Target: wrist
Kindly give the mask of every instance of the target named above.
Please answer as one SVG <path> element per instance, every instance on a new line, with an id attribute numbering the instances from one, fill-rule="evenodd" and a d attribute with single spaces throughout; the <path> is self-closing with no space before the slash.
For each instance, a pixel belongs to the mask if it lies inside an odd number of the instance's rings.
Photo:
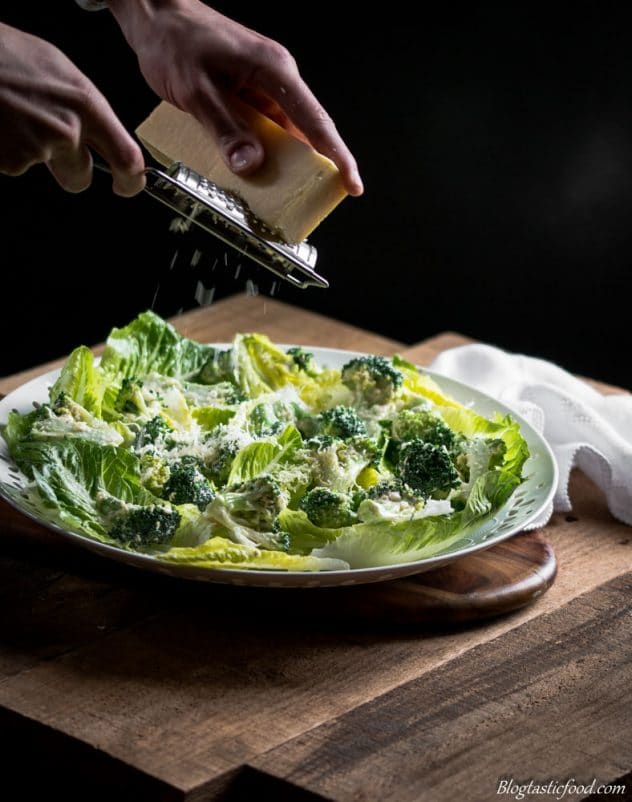
<path id="1" fill-rule="evenodd" d="M 131 47 L 135 50 L 145 37 L 148 27 L 152 25 L 157 15 L 165 11 L 171 13 L 184 10 L 192 5 L 191 0 L 107 0 L 107 6 L 117 21 L 122 30 L 124 35 Z"/>

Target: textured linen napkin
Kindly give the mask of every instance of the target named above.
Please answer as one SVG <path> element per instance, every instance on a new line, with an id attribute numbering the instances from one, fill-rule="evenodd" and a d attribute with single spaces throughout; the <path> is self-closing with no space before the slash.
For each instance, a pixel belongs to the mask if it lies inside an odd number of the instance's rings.
<path id="1" fill-rule="evenodd" d="M 632 525 L 632 395 L 626 393 L 605 396 L 556 365 L 539 359 L 505 352 L 493 346 L 474 344 L 450 349 L 439 355 L 429 367 L 436 372 L 468 384 L 499 400 L 528 420 L 545 438 L 553 450 L 559 469 L 559 481 L 552 505 L 528 529 L 543 526 L 554 511 L 570 511 L 572 506 L 568 491 L 570 472 L 574 466 L 582 470 L 604 491 L 611 514 L 625 524 Z"/>

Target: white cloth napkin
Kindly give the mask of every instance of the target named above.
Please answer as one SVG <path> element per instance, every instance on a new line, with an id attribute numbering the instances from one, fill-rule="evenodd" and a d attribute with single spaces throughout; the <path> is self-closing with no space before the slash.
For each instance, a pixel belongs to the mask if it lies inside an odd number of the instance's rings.
<path id="1" fill-rule="evenodd" d="M 555 511 L 570 511 L 572 507 L 568 491 L 570 472 L 574 466 L 582 470 L 604 491 L 611 514 L 625 524 L 632 525 L 632 394 L 618 394 L 605 396 L 554 364 L 535 358 L 505 352 L 492 346 L 475 344 L 450 349 L 439 355 L 429 367 L 436 372 L 468 384 L 496 398 L 525 418 L 543 435 L 553 450 L 559 469 L 559 481 L 552 505 Z M 530 528 L 542 527 L 551 516 L 553 509 L 548 509 Z"/>

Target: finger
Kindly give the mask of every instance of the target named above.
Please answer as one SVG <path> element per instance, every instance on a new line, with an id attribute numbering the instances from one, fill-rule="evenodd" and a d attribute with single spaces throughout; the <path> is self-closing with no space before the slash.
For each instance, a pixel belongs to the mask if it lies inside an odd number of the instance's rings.
<path id="1" fill-rule="evenodd" d="M 259 92 L 245 87 L 238 92 L 238 97 L 245 102 L 289 132 L 295 137 L 308 144 L 308 140 L 304 135 L 292 122 L 287 115 L 275 101 Z"/>
<path id="2" fill-rule="evenodd" d="M 279 105 L 289 118 L 305 135 L 314 148 L 332 160 L 340 170 L 347 191 L 352 195 L 360 195 L 363 191 L 363 184 L 354 158 L 338 132 L 333 121 L 300 76 L 297 69 L 285 60 L 270 63 L 257 73 L 259 84 L 258 89 L 268 95 Z"/>
<path id="3" fill-rule="evenodd" d="M 90 186 L 92 179 L 93 166 L 91 154 L 85 145 L 81 145 L 76 149 L 58 149 L 47 162 L 47 166 L 50 171 L 62 188 L 69 192 L 76 193 L 82 192 Z"/>
<path id="4" fill-rule="evenodd" d="M 113 177 L 113 192 L 124 197 L 130 197 L 143 190 L 145 185 L 144 160 L 140 147 L 126 130 L 102 95 L 95 90 L 96 93 L 87 111 L 86 128 L 86 142 L 93 147 L 110 165 Z"/>
<path id="5" fill-rule="evenodd" d="M 209 84 L 204 84 L 198 92 L 190 110 L 215 137 L 227 166 L 236 174 L 247 175 L 255 171 L 263 163 L 265 156 L 263 145 L 247 125 L 231 107 L 227 101 L 217 89 Z"/>

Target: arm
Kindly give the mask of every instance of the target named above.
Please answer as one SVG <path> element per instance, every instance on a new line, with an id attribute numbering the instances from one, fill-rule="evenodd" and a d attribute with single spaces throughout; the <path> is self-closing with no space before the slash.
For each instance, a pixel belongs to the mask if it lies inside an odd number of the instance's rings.
<path id="1" fill-rule="evenodd" d="M 34 164 L 45 163 L 63 188 L 72 192 L 83 191 L 92 181 L 92 160 L 88 146 L 93 147 L 111 166 L 115 193 L 125 196 L 134 195 L 144 187 L 144 163 L 141 149 L 126 131 L 101 93 L 57 48 L 45 41 L 0 23 L 0 173 L 19 176 Z"/>
<path id="2" fill-rule="evenodd" d="M 127 40 L 137 55 L 142 72 L 148 83 L 159 96 L 198 118 L 217 138 L 227 163 L 234 172 L 247 174 L 257 169 L 265 157 L 261 144 L 240 118 L 230 101 L 235 97 L 252 105 L 333 160 L 341 171 L 347 190 L 353 195 L 361 195 L 363 188 L 355 160 L 337 131 L 334 123 L 302 79 L 292 55 L 279 44 L 231 20 L 197 0 L 109 0 L 108 6 L 120 25 Z"/>

